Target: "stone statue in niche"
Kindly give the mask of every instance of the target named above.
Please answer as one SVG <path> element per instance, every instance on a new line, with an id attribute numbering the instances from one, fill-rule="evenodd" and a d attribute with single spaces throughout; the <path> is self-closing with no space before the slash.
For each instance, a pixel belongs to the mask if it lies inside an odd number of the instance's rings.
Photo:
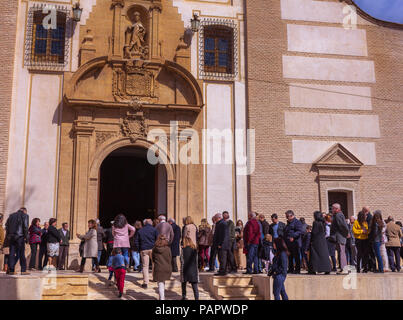
<path id="1" fill-rule="evenodd" d="M 133 16 L 134 20 L 132 26 L 126 28 L 125 37 L 124 58 L 129 59 L 146 59 L 148 55 L 148 47 L 145 41 L 146 30 L 141 21 L 141 17 L 139 12 L 135 12 Z"/>

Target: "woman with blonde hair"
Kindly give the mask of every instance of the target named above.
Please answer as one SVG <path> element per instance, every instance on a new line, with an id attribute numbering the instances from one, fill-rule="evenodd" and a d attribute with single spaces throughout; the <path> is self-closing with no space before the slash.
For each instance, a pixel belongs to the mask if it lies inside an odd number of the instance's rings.
<path id="1" fill-rule="evenodd" d="M 182 239 L 182 244 L 185 237 L 190 237 L 195 244 L 197 243 L 198 235 L 198 230 L 196 225 L 195 225 L 191 216 L 187 216 L 184 221 L 185 225 L 183 230 Z"/>
<path id="2" fill-rule="evenodd" d="M 200 271 L 203 271 L 206 264 L 206 260 L 208 264 L 208 262 L 210 258 L 209 255 L 209 248 L 211 245 L 211 238 L 210 233 L 211 235 L 212 230 L 206 219 L 205 218 L 201 220 L 201 224 L 199 227 L 198 241 L 199 255 L 199 265 Z"/>
<path id="3" fill-rule="evenodd" d="M 192 241 L 190 237 L 185 237 L 183 240 L 183 247 L 180 258 L 181 264 L 181 269 L 180 276 L 182 287 L 182 300 L 186 300 L 186 287 L 188 281 L 191 285 L 193 290 L 195 300 L 199 300 L 198 284 L 199 280 L 198 273 L 197 249 L 196 244 Z"/>
<path id="4" fill-rule="evenodd" d="M 167 239 L 164 235 L 160 234 L 157 239 L 154 247 L 152 250 L 152 260 L 154 265 L 153 270 L 153 280 L 158 283 L 159 297 L 160 300 L 165 300 L 165 281 L 170 280 L 172 272 L 172 266 L 171 259 L 172 261 L 171 250 Z"/>

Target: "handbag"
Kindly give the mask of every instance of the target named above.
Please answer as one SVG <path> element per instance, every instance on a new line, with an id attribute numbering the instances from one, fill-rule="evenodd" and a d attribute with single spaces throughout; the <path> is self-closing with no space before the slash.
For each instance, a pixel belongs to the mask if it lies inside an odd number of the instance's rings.
<path id="1" fill-rule="evenodd" d="M 270 264 L 269 268 L 268 269 L 267 276 L 269 276 L 269 277 L 274 275 L 274 271 L 273 264 Z"/>

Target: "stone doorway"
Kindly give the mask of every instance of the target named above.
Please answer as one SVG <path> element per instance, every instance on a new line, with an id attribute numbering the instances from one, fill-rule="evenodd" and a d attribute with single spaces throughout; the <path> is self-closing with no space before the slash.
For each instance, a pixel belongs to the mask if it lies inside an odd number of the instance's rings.
<path id="1" fill-rule="evenodd" d="M 124 147 L 116 150 L 109 154 L 104 160 L 100 168 L 99 179 L 99 200 L 98 209 L 100 222 L 103 227 L 110 227 L 110 223 L 118 213 L 123 213 L 127 218 L 129 223 L 133 225 L 136 220 L 142 220 L 146 218 L 154 218 L 159 214 L 166 214 L 167 203 L 166 176 L 166 172 L 164 166 L 150 164 L 147 159 L 147 150 L 143 148 L 129 147 Z"/>
<path id="2" fill-rule="evenodd" d="M 328 208 L 330 213 L 332 204 L 337 203 L 341 204 L 341 209 L 345 216 L 347 218 L 353 215 L 353 208 L 352 201 L 353 203 L 352 196 L 352 192 L 350 191 L 338 190 L 331 190 L 333 191 L 328 191 Z"/>

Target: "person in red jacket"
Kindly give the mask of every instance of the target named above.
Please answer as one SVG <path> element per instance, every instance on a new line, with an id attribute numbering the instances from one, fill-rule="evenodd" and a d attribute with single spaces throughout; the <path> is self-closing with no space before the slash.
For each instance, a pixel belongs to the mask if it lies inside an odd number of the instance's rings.
<path id="1" fill-rule="evenodd" d="M 248 215 L 248 221 L 245 226 L 244 231 L 244 252 L 247 256 L 247 270 L 244 274 L 252 274 L 252 263 L 253 265 L 254 274 L 258 274 L 258 248 L 260 237 L 260 229 L 259 224 L 257 220 L 257 214 L 254 212 L 250 212 Z"/>

